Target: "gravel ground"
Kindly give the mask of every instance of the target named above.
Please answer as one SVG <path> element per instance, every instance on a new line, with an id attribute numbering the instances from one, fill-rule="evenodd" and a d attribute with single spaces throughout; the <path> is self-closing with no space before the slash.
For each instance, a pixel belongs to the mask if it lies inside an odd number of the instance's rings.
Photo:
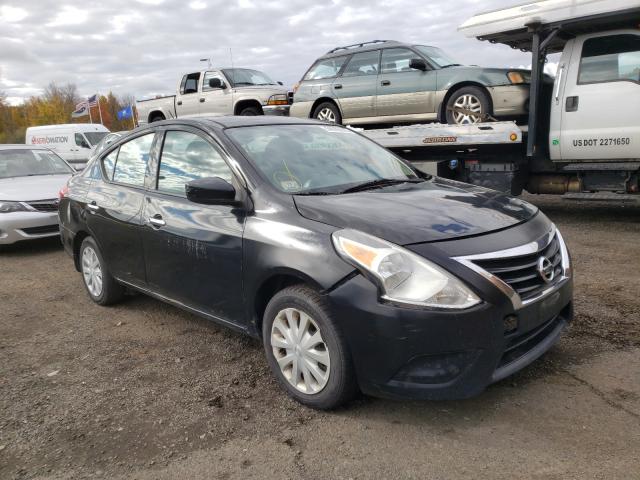
<path id="1" fill-rule="evenodd" d="M 475 399 L 452 402 L 394 402 L 363 397 L 337 412 L 322 413 L 306 409 L 287 398 L 272 379 L 258 342 L 141 295 L 131 298 L 121 305 L 105 308 L 92 304 L 82 288 L 81 279 L 56 240 L 4 247 L 0 253 L 0 478 L 135 478 L 144 479 L 277 478 L 368 479 L 373 477 L 406 479 L 509 478 L 565 478 L 640 479 L 640 207 L 574 203 L 543 196 L 531 197 L 561 228 L 574 259 L 576 316 L 573 326 L 544 358 L 518 374 L 492 387 Z"/>

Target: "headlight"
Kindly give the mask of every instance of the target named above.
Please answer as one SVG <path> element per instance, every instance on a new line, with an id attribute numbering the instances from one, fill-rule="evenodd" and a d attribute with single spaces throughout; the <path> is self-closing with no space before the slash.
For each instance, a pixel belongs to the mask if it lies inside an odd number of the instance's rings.
<path id="1" fill-rule="evenodd" d="M 509 80 L 512 84 L 518 84 L 525 83 L 525 79 L 521 72 L 513 71 L 507 73 L 507 76 Z"/>
<path id="2" fill-rule="evenodd" d="M 345 229 L 333 233 L 332 240 L 339 255 L 378 283 L 384 299 L 399 303 L 449 309 L 464 309 L 480 303 L 480 299 L 459 280 L 451 274 L 425 259 L 403 248 L 373 236 L 355 230 Z"/>
<path id="3" fill-rule="evenodd" d="M 267 101 L 267 105 L 287 105 L 289 104 L 287 96 L 287 94 L 273 94 Z"/>
<path id="4" fill-rule="evenodd" d="M 0 201 L 0 213 L 8 213 L 24 211 L 29 211 L 22 203 L 18 202 L 14 202 Z"/>

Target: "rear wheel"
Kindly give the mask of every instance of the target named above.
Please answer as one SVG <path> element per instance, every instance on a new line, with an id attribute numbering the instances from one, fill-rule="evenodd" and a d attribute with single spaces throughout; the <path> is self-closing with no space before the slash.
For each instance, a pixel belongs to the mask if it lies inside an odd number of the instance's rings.
<path id="1" fill-rule="evenodd" d="M 125 291 L 124 287 L 118 283 L 111 275 L 108 270 L 98 247 L 96 243 L 92 237 L 86 237 L 83 241 L 79 251 L 80 259 L 80 266 L 85 288 L 91 299 L 96 303 L 102 305 L 107 305 L 115 303 L 123 298 Z"/>
<path id="2" fill-rule="evenodd" d="M 330 102 L 323 102 L 316 107 L 313 114 L 313 118 L 330 123 L 334 123 L 341 124 L 342 120 L 340 112 L 338 108 L 334 103 Z"/>
<path id="3" fill-rule="evenodd" d="M 268 304 L 264 315 L 263 328 L 264 347 L 268 362 L 272 371 L 289 395 L 301 403 L 316 409 L 330 409 L 342 405 L 353 397 L 357 390 L 355 375 L 346 342 L 332 317 L 326 301 L 318 293 L 306 286 L 293 286 L 285 289 L 276 294 Z"/>
<path id="4" fill-rule="evenodd" d="M 461 88 L 455 91 L 449 98 L 446 105 L 446 118 L 448 124 L 456 124 L 461 125 L 478 123 L 482 122 L 486 114 L 491 115 L 489 96 L 482 88 L 469 86 Z"/>

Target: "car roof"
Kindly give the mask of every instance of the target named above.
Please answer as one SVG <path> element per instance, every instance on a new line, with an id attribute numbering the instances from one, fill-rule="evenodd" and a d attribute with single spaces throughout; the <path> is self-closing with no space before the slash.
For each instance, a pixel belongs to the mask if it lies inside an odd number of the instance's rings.
<path id="1" fill-rule="evenodd" d="M 145 125 L 144 128 L 151 126 L 172 125 L 190 125 L 206 126 L 220 129 L 238 127 L 268 125 L 315 124 L 324 124 L 316 120 L 281 116 L 272 116 L 260 115 L 258 116 L 217 116 L 207 117 L 187 118 L 167 120 Z"/>
<path id="2" fill-rule="evenodd" d="M 15 144 L 0 144 L 0 150 L 41 150 L 52 151 L 48 148 L 35 145 Z"/>
<path id="3" fill-rule="evenodd" d="M 364 42 L 357 44 L 349 45 L 341 47 L 336 47 L 318 58 L 318 60 L 322 59 L 348 55 L 355 53 L 370 51 L 382 48 L 401 47 L 410 47 L 414 45 L 409 43 L 393 40 L 376 40 L 368 42 Z"/>

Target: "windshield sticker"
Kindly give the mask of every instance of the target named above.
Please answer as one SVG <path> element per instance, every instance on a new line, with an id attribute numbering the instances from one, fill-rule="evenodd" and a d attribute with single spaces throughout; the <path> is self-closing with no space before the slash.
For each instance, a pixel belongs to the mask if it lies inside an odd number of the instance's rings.
<path id="1" fill-rule="evenodd" d="M 280 181 L 281 188 L 285 191 L 290 192 L 294 191 L 298 191 L 301 189 L 301 185 L 295 180 L 291 179 L 288 180 Z"/>

